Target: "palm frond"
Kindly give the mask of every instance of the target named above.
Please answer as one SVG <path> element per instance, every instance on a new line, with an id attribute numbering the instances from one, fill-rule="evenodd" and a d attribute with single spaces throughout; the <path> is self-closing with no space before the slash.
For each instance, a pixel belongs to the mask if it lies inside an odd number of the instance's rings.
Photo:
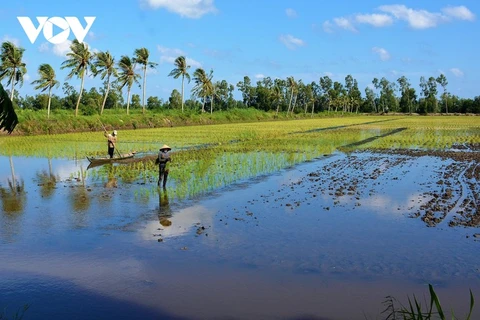
<path id="1" fill-rule="evenodd" d="M 2 85 L 0 83 L 0 129 L 6 131 L 10 134 L 14 129 L 18 123 L 18 118 L 15 112 L 12 102 L 8 96 Z"/>

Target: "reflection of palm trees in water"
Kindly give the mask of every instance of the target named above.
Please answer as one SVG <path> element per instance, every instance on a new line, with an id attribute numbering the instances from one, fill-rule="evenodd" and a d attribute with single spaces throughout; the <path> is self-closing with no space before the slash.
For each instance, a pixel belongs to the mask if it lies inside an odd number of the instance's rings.
<path id="1" fill-rule="evenodd" d="M 12 179 L 7 179 L 8 183 L 8 188 L 5 188 L 0 185 L 0 196 L 2 203 L 2 208 L 0 216 L 0 236 L 10 242 L 15 234 L 19 234 L 19 230 L 23 222 L 19 219 L 23 212 L 26 199 L 26 195 L 24 189 L 24 184 L 23 180 L 18 181 L 15 175 L 15 172 L 12 158 L 10 155 L 10 164 L 12 176 Z"/>
<path id="2" fill-rule="evenodd" d="M 164 189 L 163 191 L 159 191 L 159 205 L 158 218 L 161 225 L 165 227 L 171 226 L 172 222 L 168 219 L 172 217 L 172 211 L 169 204 L 169 200 L 167 191 Z"/>
<path id="3" fill-rule="evenodd" d="M 15 175 L 14 164 L 11 156 L 9 157 L 12 176 L 12 179 L 7 179 L 9 188 L 0 187 L 0 194 L 2 201 L 2 205 L 4 213 L 17 213 L 22 212 L 24 207 L 24 203 L 26 199 L 24 188 L 24 181 L 22 180 L 18 181 Z"/>
<path id="4" fill-rule="evenodd" d="M 39 181 L 40 191 L 42 197 L 47 198 L 51 197 L 55 189 L 56 184 L 59 179 L 58 178 L 58 177 L 53 174 L 51 160 L 49 157 L 48 162 L 48 174 L 46 170 L 44 170 L 40 173 L 37 173 L 37 177 Z"/>
<path id="5" fill-rule="evenodd" d="M 73 180 L 82 183 L 79 185 L 71 185 L 71 192 L 70 196 L 72 207 L 75 213 L 79 213 L 85 211 L 89 208 L 90 204 L 90 200 L 86 186 L 85 181 L 86 174 L 82 165 L 80 168 L 80 177 Z M 76 220 L 79 222 L 75 224 L 81 224 L 85 217 L 76 215 Z"/>
<path id="6" fill-rule="evenodd" d="M 118 181 L 115 175 L 114 166 L 111 164 L 106 165 L 109 167 L 108 172 L 108 180 L 105 184 L 105 188 L 117 188 L 118 186 Z"/>

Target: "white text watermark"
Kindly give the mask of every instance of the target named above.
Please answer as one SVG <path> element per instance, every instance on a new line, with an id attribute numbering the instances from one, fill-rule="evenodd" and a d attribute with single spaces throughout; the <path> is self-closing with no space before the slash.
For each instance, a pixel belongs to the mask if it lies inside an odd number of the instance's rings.
<path id="1" fill-rule="evenodd" d="M 60 44 L 68 40 L 71 30 L 78 41 L 82 43 L 89 31 L 96 17 L 84 17 L 86 24 L 84 28 L 77 17 L 43 17 L 36 17 L 38 24 L 36 27 L 29 17 L 17 17 L 17 18 L 26 34 L 32 44 L 35 42 L 42 30 L 44 36 L 47 41 L 53 44 Z M 54 35 L 54 26 L 61 30 Z"/>

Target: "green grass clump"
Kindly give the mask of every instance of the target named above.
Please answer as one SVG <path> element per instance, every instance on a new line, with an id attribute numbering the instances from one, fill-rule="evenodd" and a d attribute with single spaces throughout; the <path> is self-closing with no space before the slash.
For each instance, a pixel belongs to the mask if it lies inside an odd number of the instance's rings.
<path id="1" fill-rule="evenodd" d="M 439 298 L 431 284 L 429 284 L 430 303 L 426 309 L 414 295 L 413 300 L 408 296 L 408 306 L 400 305 L 398 308 L 396 305 L 397 301 L 395 298 L 388 296 L 384 302 L 386 308 L 381 314 L 386 314 L 386 318 L 383 320 L 428 320 L 435 319 L 446 320 L 448 319 L 441 305 Z M 472 292 L 470 289 L 470 307 L 469 312 L 465 319 L 466 320 L 470 320 L 473 311 L 475 300 Z M 452 309 L 451 320 L 459 320 L 454 314 Z"/>

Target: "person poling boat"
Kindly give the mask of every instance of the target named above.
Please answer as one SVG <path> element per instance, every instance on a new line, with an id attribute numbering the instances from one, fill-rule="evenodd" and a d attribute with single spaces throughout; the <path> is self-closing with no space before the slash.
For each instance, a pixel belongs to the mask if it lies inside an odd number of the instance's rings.
<path id="1" fill-rule="evenodd" d="M 163 187 L 165 190 L 169 171 L 167 167 L 167 163 L 171 161 L 171 158 L 169 152 L 171 149 L 168 145 L 164 144 L 159 150 L 159 153 L 155 163 L 159 165 L 159 177 L 157 185 L 160 186 L 161 183 L 162 185 L 162 179 L 163 181 Z"/>
<path id="2" fill-rule="evenodd" d="M 107 151 L 110 158 L 113 158 L 113 155 L 116 148 L 117 136 L 117 131 L 115 130 L 110 134 L 109 135 L 105 129 L 104 135 L 107 139 L 108 151 Z M 118 153 L 118 148 L 117 151 Z"/>

